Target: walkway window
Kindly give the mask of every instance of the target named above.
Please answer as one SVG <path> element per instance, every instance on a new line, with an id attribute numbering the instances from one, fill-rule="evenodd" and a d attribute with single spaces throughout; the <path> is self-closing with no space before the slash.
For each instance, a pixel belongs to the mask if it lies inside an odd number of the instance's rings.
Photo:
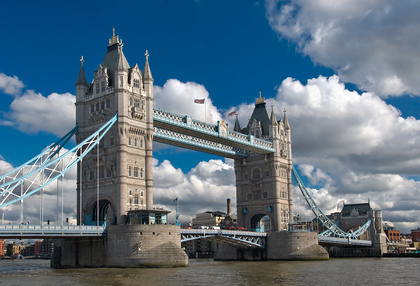
<path id="1" fill-rule="evenodd" d="M 252 175 L 252 179 L 260 179 L 261 177 L 261 170 L 259 168 L 255 168 L 254 170 L 253 168 Z"/>

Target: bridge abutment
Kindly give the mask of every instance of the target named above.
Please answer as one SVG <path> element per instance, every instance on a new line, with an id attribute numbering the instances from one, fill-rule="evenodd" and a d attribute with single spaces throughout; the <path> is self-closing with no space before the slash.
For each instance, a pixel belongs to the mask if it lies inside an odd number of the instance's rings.
<path id="1" fill-rule="evenodd" d="M 249 249 L 239 248 L 231 245 L 223 244 L 218 244 L 214 257 L 215 260 L 247 260 L 251 261 L 270 260 L 328 260 L 329 256 L 328 252 L 318 244 L 318 237 L 316 232 L 284 232 L 275 232 L 267 233 L 267 240 L 265 249 Z"/>
<path id="2" fill-rule="evenodd" d="M 56 268 L 99 267 L 182 267 L 188 265 L 188 257 L 181 247 L 180 230 L 180 226 L 170 225 L 115 225 L 107 227 L 107 235 L 103 237 L 92 237 L 76 238 L 56 239 L 54 242 L 54 252 L 51 261 L 51 267 Z"/>

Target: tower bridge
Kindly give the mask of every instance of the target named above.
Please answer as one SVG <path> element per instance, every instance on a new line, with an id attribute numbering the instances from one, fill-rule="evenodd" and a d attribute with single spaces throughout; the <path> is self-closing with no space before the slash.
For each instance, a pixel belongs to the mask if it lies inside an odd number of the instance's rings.
<path id="1" fill-rule="evenodd" d="M 37 192 L 42 192 L 47 185 L 64 175 L 72 166 L 77 165 L 77 226 L 61 230 L 45 225 L 41 215 L 41 226 L 32 228 L 0 228 L 0 235 L 19 235 L 19 229 L 22 237 L 50 234 L 55 237 L 68 237 L 55 240 L 55 253 L 52 262 L 53 267 L 106 266 L 130 267 L 134 265 L 147 266 L 184 266 L 188 264 L 188 258 L 180 246 L 181 240 L 195 239 L 205 236 L 231 245 L 221 244 L 218 255 L 220 259 L 238 259 L 235 247 L 250 247 L 262 249 L 258 258 L 243 253 L 242 258 L 248 255 L 250 259 L 326 259 L 329 254 L 318 245 L 318 234 L 307 232 L 293 232 L 292 172 L 308 204 L 327 229 L 324 235 L 348 244 L 362 233 L 351 234 L 343 231 L 328 219 L 317 206 L 303 185 L 292 165 L 291 129 L 285 109 L 282 119 L 277 120 L 273 106 L 268 110 L 265 100 L 260 95 L 247 125 L 241 128 L 237 117 L 232 129 L 223 120 L 215 125 L 199 121 L 187 115 L 178 115 L 153 106 L 153 79 L 149 63 L 149 54 L 146 50 L 144 67 L 141 71 L 138 65 L 130 66 L 122 50 L 122 42 L 114 31 L 103 60 L 95 72 L 90 84 L 86 79 L 83 56 L 76 84 L 76 127 L 52 147 L 13 171 L 0 177 L 1 198 L 0 208 L 19 201 Z M 256 229 L 259 222 L 263 217 L 269 216 L 271 232 L 262 234 L 253 232 L 203 232 L 180 230 L 179 226 L 167 224 L 167 211 L 155 209 L 153 205 L 153 141 L 169 144 L 234 159 L 235 171 L 238 225 L 250 229 Z M 64 154 L 59 151 L 74 133 L 78 145 Z M 87 228 L 82 232 L 81 226 L 92 226 L 90 233 Z"/>

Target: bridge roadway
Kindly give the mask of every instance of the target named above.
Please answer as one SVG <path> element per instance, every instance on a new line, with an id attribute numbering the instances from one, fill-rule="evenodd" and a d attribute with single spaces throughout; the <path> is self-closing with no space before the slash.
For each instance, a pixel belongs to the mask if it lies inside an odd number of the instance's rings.
<path id="1" fill-rule="evenodd" d="M 181 229 L 181 242 L 204 238 L 218 242 L 229 244 L 240 247 L 251 248 L 265 248 L 266 239 L 267 233 L 263 232 L 239 231 L 235 230 L 231 230 L 201 229 Z"/>
<path id="2" fill-rule="evenodd" d="M 0 238 L 18 238 L 22 239 L 37 238 L 50 238 L 73 237 L 102 236 L 106 234 L 106 227 L 102 226 L 69 225 L 31 225 L 22 224 L 18 225 L 0 225 Z"/>
<path id="3" fill-rule="evenodd" d="M 38 238 L 53 238 L 76 237 L 102 236 L 106 235 L 106 226 L 70 225 L 32 225 L 20 224 L 18 225 L 0 225 L 0 238 L 17 238 L 21 239 Z M 267 233 L 263 232 L 242 231 L 234 230 L 199 229 L 181 229 L 181 241 L 183 242 L 203 238 L 244 248 L 265 248 Z M 368 247 L 372 246 L 372 241 L 354 239 L 318 236 L 320 246 L 321 245 L 353 246 Z"/>
<path id="4" fill-rule="evenodd" d="M 153 120 L 154 122 L 154 141 L 177 146 L 230 158 L 242 158 L 247 157 L 250 151 L 261 154 L 269 154 L 275 152 L 272 142 L 257 138 L 251 135 L 247 135 L 229 130 L 228 126 L 224 122 L 214 125 L 196 120 L 188 116 L 182 116 L 162 110 L 158 108 L 154 108 Z"/>

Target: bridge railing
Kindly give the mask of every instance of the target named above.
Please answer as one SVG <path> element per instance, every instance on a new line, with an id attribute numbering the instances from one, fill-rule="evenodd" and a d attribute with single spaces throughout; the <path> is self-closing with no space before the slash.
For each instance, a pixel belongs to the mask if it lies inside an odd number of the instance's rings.
<path id="1" fill-rule="evenodd" d="M 0 225 L 0 237 L 31 237 L 54 236 L 98 236 L 106 234 L 106 227 L 104 226 L 73 225 L 36 225 L 21 224 L 17 225 Z"/>

